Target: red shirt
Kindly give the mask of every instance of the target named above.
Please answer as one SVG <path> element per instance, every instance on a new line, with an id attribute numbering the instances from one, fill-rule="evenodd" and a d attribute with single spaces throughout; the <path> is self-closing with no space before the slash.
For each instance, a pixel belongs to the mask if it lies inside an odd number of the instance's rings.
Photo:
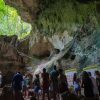
<path id="1" fill-rule="evenodd" d="M 49 88 L 49 75 L 46 71 L 46 73 L 42 73 L 42 81 L 43 79 L 42 84 L 43 88 L 45 89 Z"/>

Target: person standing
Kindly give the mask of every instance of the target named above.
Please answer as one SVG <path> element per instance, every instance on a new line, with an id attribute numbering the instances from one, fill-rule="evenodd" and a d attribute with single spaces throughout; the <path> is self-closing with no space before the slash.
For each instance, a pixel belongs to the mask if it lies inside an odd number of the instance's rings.
<path id="1" fill-rule="evenodd" d="M 34 91 L 35 95 L 37 98 L 39 100 L 39 90 L 41 90 L 40 85 L 40 79 L 38 74 L 34 75 L 36 76 L 34 82 L 33 81 L 34 87 Z"/>
<path id="2" fill-rule="evenodd" d="M 22 98 L 23 100 L 21 91 L 22 89 L 22 85 L 23 77 L 20 72 L 17 72 L 14 76 L 12 82 L 13 93 L 14 95 L 14 100 L 22 100 Z"/>
<path id="3" fill-rule="evenodd" d="M 29 95 L 28 88 L 29 79 L 27 75 L 26 75 L 24 76 L 23 77 L 23 94 L 24 98 L 28 98 L 28 93 Z"/>
<path id="4" fill-rule="evenodd" d="M 59 92 L 58 85 L 58 78 L 59 74 L 55 65 L 54 66 L 54 67 L 50 74 L 51 82 L 53 90 L 53 99 L 56 100 L 56 97 Z"/>
<path id="5" fill-rule="evenodd" d="M 99 93 L 97 85 L 96 80 L 93 76 L 92 78 L 91 72 L 88 72 L 90 78 L 91 78 L 93 85 L 93 91 L 96 98 L 97 98 L 97 97 Z"/>
<path id="6" fill-rule="evenodd" d="M 90 79 L 89 74 L 85 71 L 84 70 L 83 74 L 81 87 L 84 88 L 84 93 L 86 98 L 93 98 L 94 97 L 93 88 L 92 80 Z"/>
<path id="7" fill-rule="evenodd" d="M 69 91 L 68 86 L 68 82 L 67 81 L 66 74 L 65 76 L 62 69 L 59 69 L 59 75 L 58 80 L 59 92 L 61 96 L 62 99 L 60 100 L 67 100 L 67 96 Z"/>
<path id="8" fill-rule="evenodd" d="M 2 81 L 2 74 L 0 70 L 0 87 L 1 89 Z"/>
<path id="9" fill-rule="evenodd" d="M 80 82 L 78 78 L 77 79 L 77 74 L 75 72 L 73 78 L 73 83 L 75 94 L 79 96 L 80 94 L 81 96 L 81 91 Z"/>
<path id="10" fill-rule="evenodd" d="M 95 71 L 96 78 L 96 82 L 98 87 L 99 93 L 99 97 L 100 95 L 100 72 L 99 71 Z"/>
<path id="11" fill-rule="evenodd" d="M 45 100 L 45 93 L 47 93 L 48 99 L 49 100 L 50 100 L 49 91 L 49 85 L 50 87 L 49 78 L 49 73 L 47 73 L 45 68 L 43 68 L 43 72 L 41 76 L 42 78 L 42 85 L 43 93 L 42 100 Z"/>

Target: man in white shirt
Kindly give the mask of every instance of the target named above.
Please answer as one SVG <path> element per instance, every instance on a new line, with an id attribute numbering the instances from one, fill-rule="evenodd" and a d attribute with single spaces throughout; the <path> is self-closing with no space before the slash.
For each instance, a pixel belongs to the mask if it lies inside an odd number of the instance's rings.
<path id="1" fill-rule="evenodd" d="M 91 72 L 88 72 L 89 75 L 91 79 L 93 84 L 93 89 L 95 97 L 96 96 L 99 94 L 98 88 L 96 82 L 96 80 L 93 76 L 92 78 Z"/>

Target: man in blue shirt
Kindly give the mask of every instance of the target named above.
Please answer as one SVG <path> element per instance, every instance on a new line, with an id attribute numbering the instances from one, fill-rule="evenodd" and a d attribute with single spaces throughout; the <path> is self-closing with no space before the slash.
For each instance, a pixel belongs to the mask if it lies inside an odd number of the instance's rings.
<path id="1" fill-rule="evenodd" d="M 12 81 L 12 85 L 14 94 L 14 98 L 16 98 L 13 100 L 19 100 L 20 97 L 21 99 L 21 95 L 22 85 L 23 77 L 20 72 L 17 72 L 14 76 Z"/>
<path id="2" fill-rule="evenodd" d="M 18 72 L 14 75 L 12 83 L 13 87 L 14 90 L 17 91 L 21 91 L 22 87 L 23 76 L 22 76 L 20 72 Z"/>

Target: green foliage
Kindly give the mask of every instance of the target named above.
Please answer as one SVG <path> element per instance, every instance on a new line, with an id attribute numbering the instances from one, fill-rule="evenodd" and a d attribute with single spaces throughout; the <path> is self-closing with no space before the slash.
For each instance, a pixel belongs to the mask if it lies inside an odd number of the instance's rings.
<path id="1" fill-rule="evenodd" d="M 6 6 L 3 0 L 0 0 L 0 35 L 17 35 L 19 39 L 21 39 L 25 37 L 29 34 L 30 34 L 31 29 L 31 25 L 22 21 L 16 10 L 14 8 L 10 7 L 7 5 Z"/>
<path id="2" fill-rule="evenodd" d="M 0 0 L 0 10 L 4 9 L 5 4 L 3 0 Z"/>
<path id="3" fill-rule="evenodd" d="M 83 24 L 85 19 L 88 15 L 94 15 L 95 17 L 96 9 L 95 11 L 96 7 L 96 6 L 95 2 L 85 3 L 80 3 L 75 0 L 74 1 L 68 0 L 42 0 L 41 12 L 39 16 L 37 22 L 36 20 L 36 24 L 38 28 L 41 33 L 50 34 L 58 33 L 59 32 L 63 32 L 65 30 L 70 30 L 73 24 Z"/>

